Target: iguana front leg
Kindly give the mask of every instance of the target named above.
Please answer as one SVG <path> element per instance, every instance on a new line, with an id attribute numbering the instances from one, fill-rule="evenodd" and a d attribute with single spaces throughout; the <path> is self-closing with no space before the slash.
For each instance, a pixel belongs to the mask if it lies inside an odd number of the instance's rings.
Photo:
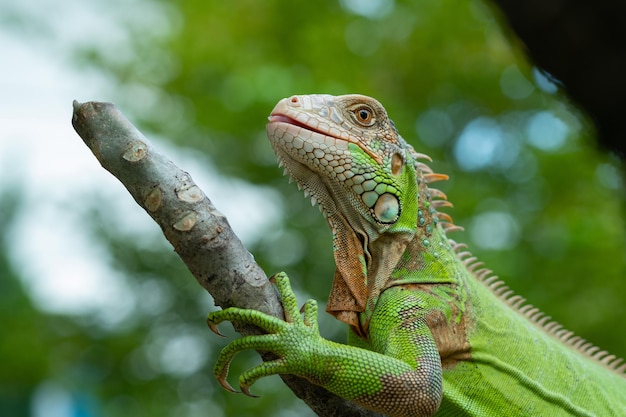
<path id="1" fill-rule="evenodd" d="M 441 363 L 437 349 L 424 320 L 420 319 L 420 302 L 408 291 L 391 291 L 388 301 L 384 295 L 380 299 L 381 305 L 372 316 L 371 327 L 377 329 L 376 338 L 370 341 L 371 347 L 381 353 L 353 346 L 339 344 L 322 338 L 319 333 L 317 321 L 317 302 L 309 299 L 304 305 L 303 314 L 298 310 L 297 301 L 286 274 L 280 273 L 275 276 L 275 282 L 281 297 L 285 313 L 285 321 L 253 310 L 230 308 L 209 314 L 207 321 L 212 330 L 219 334 L 216 326 L 225 320 L 257 325 L 269 334 L 246 336 L 232 342 L 223 349 L 214 368 L 214 373 L 219 382 L 227 389 L 235 391 L 226 381 L 230 363 L 239 351 L 250 349 L 273 352 L 278 359 L 261 364 L 243 373 L 239 380 L 242 391 L 249 395 L 249 387 L 259 378 L 275 374 L 292 374 L 302 377 L 366 408 L 394 416 L 431 416 L 438 409 L 441 399 Z M 403 304 L 397 304 L 399 298 L 403 298 Z"/>

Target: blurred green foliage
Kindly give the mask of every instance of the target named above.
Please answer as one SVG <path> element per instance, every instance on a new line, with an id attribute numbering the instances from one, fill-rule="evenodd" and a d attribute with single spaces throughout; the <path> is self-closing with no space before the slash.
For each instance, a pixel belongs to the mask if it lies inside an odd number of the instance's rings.
<path id="1" fill-rule="evenodd" d="M 112 97 L 147 134 L 158 134 L 211 160 L 220 174 L 279 189 L 284 218 L 276 230 L 249 244 L 249 249 L 268 273 L 287 269 L 302 295 L 325 301 L 333 272 L 330 234 L 320 214 L 279 171 L 264 134 L 265 117 L 280 98 L 298 93 L 361 93 L 376 97 L 384 104 L 403 136 L 419 151 L 433 156 L 433 169 L 451 175 L 451 181 L 441 186 L 455 205 L 454 221 L 468 230 L 452 237 L 470 244 L 471 250 L 520 294 L 577 333 L 615 354 L 626 356 L 626 329 L 623 321 L 626 268 L 623 187 L 616 160 L 595 150 L 592 129 L 586 120 L 542 74 L 524 59 L 522 51 L 486 4 L 478 1 L 385 0 L 362 2 L 354 0 L 306 2 L 265 0 L 154 2 L 157 11 L 145 14 L 135 7 L 123 23 L 133 36 L 126 40 L 131 54 L 116 55 L 115 46 L 86 47 L 75 52 L 76 62 L 107 72 L 119 85 Z M 0 257 L 3 329 L 0 415 L 28 416 L 31 398 L 48 379 L 85 398 L 84 415 L 105 416 L 270 416 L 313 415 L 274 377 L 253 386 L 260 400 L 225 393 L 211 377 L 213 359 L 224 342 L 210 334 L 202 321 L 211 303 L 167 246 L 138 244 L 107 218 L 106 201 L 94 195 L 94 206 L 84 213 L 84 225 L 92 225 L 95 237 L 108 246 L 113 266 L 124 275 L 139 299 L 153 297 L 155 308 L 137 309 L 131 321 L 116 329 L 101 325 L 92 317 L 46 316 L 31 304 L 8 261 Z M 168 348 L 201 352 L 200 365 L 187 371 L 162 361 Z M 259 360 L 252 354 L 238 357 L 231 371 L 234 376 Z M 326 317 L 321 324 L 330 338 L 342 339 L 342 328 Z M 7 223 L 20 204 L 4 205 L 2 221 Z M 147 34 L 139 30 L 153 24 L 162 26 Z M 295 256 L 280 256 L 294 248 Z"/>

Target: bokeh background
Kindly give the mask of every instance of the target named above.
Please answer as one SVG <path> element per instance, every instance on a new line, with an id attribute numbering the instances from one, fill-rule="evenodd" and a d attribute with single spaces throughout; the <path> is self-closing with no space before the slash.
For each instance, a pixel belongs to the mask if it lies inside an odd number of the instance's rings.
<path id="1" fill-rule="evenodd" d="M 434 171 L 450 174 L 451 180 L 440 186 L 456 206 L 450 213 L 466 231 L 454 234 L 517 292 L 580 335 L 619 356 L 626 356 L 624 187 L 620 160 L 596 147 L 593 126 L 565 96 L 559 83 L 527 60 L 521 47 L 489 4 L 475 0 L 328 0 L 313 2 L 263 0 L 169 2 L 162 0 L 28 0 L 0 3 L 0 405 L 0 415 L 46 417 L 157 416 L 288 416 L 314 415 L 275 377 L 263 379 L 253 389 L 261 398 L 253 399 L 224 392 L 210 374 L 216 354 L 226 342 L 209 332 L 203 319 L 213 307 L 212 298 L 199 287 L 155 226 L 114 178 L 104 171 L 71 128 L 71 100 L 113 101 L 164 152 L 190 173 L 224 214 L 267 273 L 288 270 L 301 301 L 309 296 L 325 302 L 333 273 L 331 236 L 320 214 L 281 173 L 263 132 L 267 115 L 279 98 L 298 93 L 363 93 L 380 99 L 405 138 L 419 151 L 431 155 Z M 320 324 L 326 337 L 343 340 L 346 329 L 322 312 Z M 237 356 L 232 376 L 260 361 L 253 352 Z"/>

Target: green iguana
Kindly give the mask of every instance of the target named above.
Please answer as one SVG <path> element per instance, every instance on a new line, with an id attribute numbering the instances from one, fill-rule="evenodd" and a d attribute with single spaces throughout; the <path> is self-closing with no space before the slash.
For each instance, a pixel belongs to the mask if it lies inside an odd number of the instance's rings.
<path id="1" fill-rule="evenodd" d="M 235 391 L 225 380 L 233 357 L 244 348 L 273 352 L 280 358 L 251 368 L 240 377 L 241 390 L 249 395 L 249 387 L 259 378 L 274 374 L 296 374 L 368 409 L 394 416 L 626 416 L 626 364 L 565 330 L 512 292 L 461 245 L 447 238 L 446 233 L 457 228 L 448 215 L 436 209 L 450 205 L 442 192 L 429 187 L 429 183 L 447 178 L 417 160 L 430 158 L 417 152 L 401 138 L 382 105 L 374 99 L 359 95 L 304 95 L 281 99 L 270 115 L 267 130 L 270 142 L 286 171 L 320 207 L 332 230 L 336 270 L 327 310 L 350 327 L 348 346 L 323 339 L 318 332 L 316 301 L 308 299 L 301 314 L 286 274 L 280 273 L 274 278 L 284 306 L 285 321 L 255 311 L 230 308 L 209 314 L 208 323 L 214 332 L 222 321 L 249 323 L 261 327 L 269 334 L 243 337 L 227 345 L 220 354 L 213 372 L 224 388 Z"/>

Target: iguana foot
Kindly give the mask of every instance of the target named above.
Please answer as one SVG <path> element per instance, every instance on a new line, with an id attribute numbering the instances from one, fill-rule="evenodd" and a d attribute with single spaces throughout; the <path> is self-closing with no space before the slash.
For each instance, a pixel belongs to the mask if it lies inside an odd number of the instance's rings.
<path id="1" fill-rule="evenodd" d="M 263 377 L 275 374 L 293 374 L 307 377 L 307 369 L 312 369 L 315 362 L 313 346 L 322 339 L 319 333 L 317 318 L 318 307 L 315 300 L 309 300 L 304 303 L 302 313 L 298 308 L 297 299 L 291 288 L 288 276 L 281 272 L 271 278 L 276 286 L 281 298 L 285 316 L 285 321 L 255 310 L 231 307 L 223 310 L 210 313 L 207 318 L 207 322 L 212 331 L 221 336 L 217 327 L 221 322 L 228 321 L 255 325 L 267 332 L 267 334 L 245 336 L 228 344 L 221 352 L 214 367 L 214 375 L 221 385 L 226 389 L 233 392 L 237 392 L 226 380 L 229 371 L 229 367 L 236 354 L 243 350 L 250 349 L 271 352 L 277 355 L 278 359 L 265 362 L 244 372 L 239 379 L 239 383 L 242 393 L 251 396 L 249 388 L 257 380 Z"/>

